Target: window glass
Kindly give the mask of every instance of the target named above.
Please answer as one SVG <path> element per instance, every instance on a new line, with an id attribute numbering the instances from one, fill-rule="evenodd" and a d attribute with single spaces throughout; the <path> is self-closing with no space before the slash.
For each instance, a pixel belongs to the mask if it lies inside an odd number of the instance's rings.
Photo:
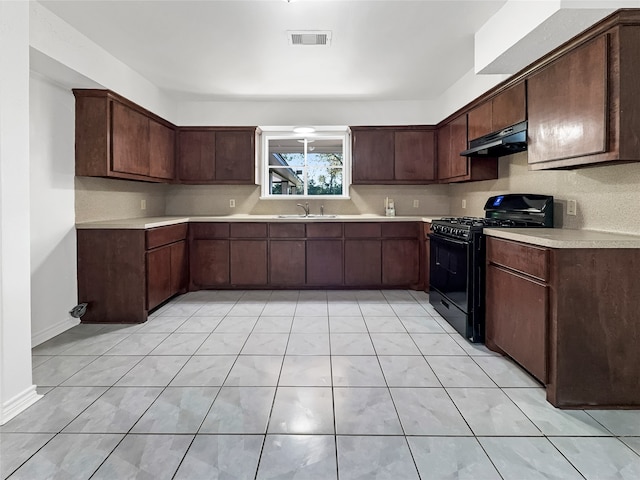
<path id="1" fill-rule="evenodd" d="M 279 197 L 288 195 L 314 197 L 348 197 L 348 135 L 346 130 L 329 132 L 325 131 L 302 135 L 282 131 L 272 132 L 263 130 L 263 187 L 262 192 L 264 197 Z"/>

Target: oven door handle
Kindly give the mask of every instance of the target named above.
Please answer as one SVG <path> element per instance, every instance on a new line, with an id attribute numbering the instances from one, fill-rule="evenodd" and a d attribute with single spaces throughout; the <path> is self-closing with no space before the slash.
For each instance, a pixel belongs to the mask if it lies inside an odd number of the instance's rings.
<path id="1" fill-rule="evenodd" d="M 432 234 L 430 233 L 426 235 L 431 239 L 437 241 L 443 242 L 450 243 L 462 246 L 466 246 L 470 243 L 466 241 L 462 241 L 447 237 L 443 237 L 436 234 Z"/>

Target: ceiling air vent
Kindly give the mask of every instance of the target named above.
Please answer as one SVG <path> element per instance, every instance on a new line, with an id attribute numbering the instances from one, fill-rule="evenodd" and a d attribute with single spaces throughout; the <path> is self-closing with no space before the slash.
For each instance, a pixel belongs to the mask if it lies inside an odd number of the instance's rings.
<path id="1" fill-rule="evenodd" d="M 288 41 L 290 45 L 313 46 L 313 45 L 324 46 L 329 46 L 331 42 L 331 31 L 288 31 Z"/>

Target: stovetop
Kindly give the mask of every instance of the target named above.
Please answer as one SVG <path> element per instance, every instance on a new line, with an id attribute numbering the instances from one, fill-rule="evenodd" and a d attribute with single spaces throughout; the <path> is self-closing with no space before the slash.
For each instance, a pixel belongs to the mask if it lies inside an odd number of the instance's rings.
<path id="1" fill-rule="evenodd" d="M 473 241 L 481 237 L 484 228 L 542 227 L 553 227 L 553 197 L 549 196 L 533 194 L 506 194 L 490 197 L 485 204 L 484 209 L 486 213 L 486 217 L 446 217 L 432 222 L 432 230 L 434 234 L 466 241 Z"/>
<path id="2" fill-rule="evenodd" d="M 476 217 L 446 217 L 432 221 L 432 232 L 449 237 L 465 240 L 471 239 L 473 235 L 482 233 L 483 228 L 506 228 L 536 226 L 540 226 L 539 224 L 522 220 Z"/>

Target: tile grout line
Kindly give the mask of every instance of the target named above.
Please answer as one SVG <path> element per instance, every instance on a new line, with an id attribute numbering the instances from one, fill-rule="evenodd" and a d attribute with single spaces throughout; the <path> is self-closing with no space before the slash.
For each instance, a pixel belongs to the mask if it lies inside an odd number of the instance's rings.
<path id="1" fill-rule="evenodd" d="M 291 333 L 293 328 L 293 324 L 295 321 L 295 309 L 294 311 L 294 315 L 289 331 L 283 355 L 278 376 L 276 380 L 276 385 L 274 390 L 274 394 L 268 416 L 266 421 L 265 430 L 262 443 L 258 457 L 254 478 L 256 480 L 259 472 L 267 440 L 267 436 L 269 431 L 269 427 L 273 410 L 278 393 L 279 384 L 283 369 Z M 297 300 L 296 302 L 296 311 L 297 309 Z"/>

